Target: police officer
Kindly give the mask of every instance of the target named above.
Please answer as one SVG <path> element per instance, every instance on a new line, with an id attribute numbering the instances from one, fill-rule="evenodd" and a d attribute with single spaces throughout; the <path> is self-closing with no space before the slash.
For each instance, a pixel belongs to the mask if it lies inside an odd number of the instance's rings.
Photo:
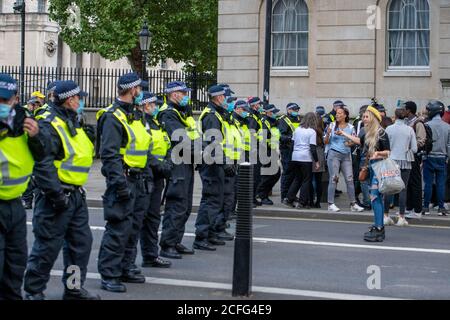
<path id="1" fill-rule="evenodd" d="M 135 266 L 136 245 L 143 219 L 149 203 L 149 195 L 152 187 L 150 182 L 152 175 L 148 162 L 150 155 L 149 150 L 151 139 L 142 121 L 142 114 L 135 107 L 142 101 L 141 80 L 136 73 L 129 73 L 121 76 L 118 81 L 118 95 L 113 104 L 97 113 L 98 125 L 98 134 L 100 138 L 100 155 L 102 162 L 102 173 L 105 177 L 107 188 L 103 197 L 104 217 L 107 222 L 99 253 L 98 268 L 102 278 L 101 285 L 102 289 L 113 292 L 126 292 L 126 286 L 121 282 L 134 283 L 145 283 L 145 278 Z"/>
<path id="2" fill-rule="evenodd" d="M 152 140 L 150 148 L 152 154 L 160 165 L 153 165 L 152 168 L 154 188 L 150 196 L 150 203 L 144 217 L 142 228 L 140 234 L 140 243 L 143 260 L 142 267 L 148 267 L 169 268 L 172 262 L 159 258 L 158 236 L 158 231 L 161 220 L 161 215 L 160 211 L 162 196 L 165 184 L 165 180 L 169 178 L 171 173 L 170 154 L 168 153 L 170 146 L 170 139 L 165 130 L 163 130 L 156 118 L 160 108 L 156 104 L 158 99 L 154 93 L 144 92 L 143 99 L 140 104 L 145 114 L 144 122 L 147 130 L 151 136 Z M 166 161 L 167 165 L 163 165 Z"/>
<path id="3" fill-rule="evenodd" d="M 59 81 L 52 81 L 48 83 L 47 88 L 47 102 L 43 101 L 44 103 L 33 111 L 34 116 L 39 120 L 44 118 L 48 115 L 49 115 L 55 98 L 54 97 L 54 91 L 58 82 Z"/>
<path id="4" fill-rule="evenodd" d="M 33 218 L 33 230 L 35 238 L 29 259 L 24 281 L 24 289 L 28 300 L 45 300 L 44 294 L 51 270 L 61 249 L 63 249 L 64 273 L 62 279 L 64 287 L 63 299 L 71 300 L 75 299 L 92 300 L 100 299 L 97 295 L 93 295 L 83 288 L 86 276 L 92 241 L 85 191 L 82 187 L 87 181 L 90 168 L 93 162 L 94 152 L 94 146 L 77 121 L 77 110 L 83 107 L 85 94 L 74 81 L 60 81 L 55 89 L 55 103 L 50 115 L 40 121 L 41 128 L 49 138 L 48 150 L 44 159 L 36 163 L 34 170 L 36 185 L 38 190 Z M 75 272 L 74 265 L 81 276 L 80 284 L 72 283 L 69 276 Z"/>
<path id="5" fill-rule="evenodd" d="M 227 154 L 225 150 L 228 144 L 226 132 L 228 126 L 224 122 L 230 117 L 227 110 L 228 106 L 225 95 L 225 90 L 222 86 L 216 85 L 208 88 L 209 101 L 208 105 L 203 111 L 199 119 L 201 123 L 201 130 L 203 134 L 203 151 L 204 163 L 199 167 L 199 171 L 202 182 L 202 196 L 195 225 L 196 227 L 196 234 L 194 245 L 194 249 L 213 251 L 217 249 L 213 245 L 225 245 L 224 241 L 217 238 L 215 227 L 216 220 L 219 214 L 223 209 L 224 205 L 224 197 L 225 175 L 231 176 L 235 174 L 235 169 L 229 158 L 227 159 Z"/>
<path id="6" fill-rule="evenodd" d="M 280 150 L 282 167 L 281 184 L 281 201 L 287 197 L 288 190 L 294 179 L 295 175 L 292 171 L 294 171 L 288 166 L 292 158 L 293 147 L 293 143 L 292 139 L 294 131 L 300 124 L 300 118 L 299 114 L 300 108 L 297 103 L 290 103 L 286 106 L 287 114 L 282 116 L 281 116 L 278 122 L 278 127 L 280 131 Z"/>
<path id="7" fill-rule="evenodd" d="M 237 100 L 234 106 L 234 110 L 232 116 L 242 133 L 243 139 L 243 144 L 244 156 L 241 162 L 250 162 L 250 153 L 252 145 L 252 136 L 249 127 L 249 119 L 251 110 L 249 104 L 244 100 Z"/>
<path id="8" fill-rule="evenodd" d="M 194 177 L 194 166 L 196 151 L 201 151 L 201 145 L 196 147 L 196 144 L 200 143 L 200 136 L 189 105 L 190 101 L 188 94 L 192 89 L 187 88 L 186 83 L 179 81 L 167 83 L 164 91 L 167 99 L 167 104 L 163 105 L 158 114 L 158 120 L 171 139 L 171 146 L 172 160 L 174 163 L 174 167 L 166 189 L 165 204 L 165 210 L 163 221 L 162 232 L 160 242 L 161 250 L 160 255 L 167 258 L 176 259 L 182 258 L 181 254 L 194 254 L 194 250 L 188 248 L 181 243 L 185 229 L 185 225 L 190 215 L 192 208 Z M 175 147 L 177 152 L 173 153 Z"/>
<path id="9" fill-rule="evenodd" d="M 280 177 L 280 169 L 278 164 L 279 156 L 279 148 L 280 132 L 277 126 L 277 114 L 280 110 L 276 108 L 273 104 L 265 104 L 264 109 L 265 115 L 262 121 L 263 128 L 262 138 L 263 136 L 263 145 L 267 151 L 263 150 L 262 152 L 267 154 L 270 159 L 267 164 L 263 164 L 261 171 L 261 181 L 257 190 L 257 198 L 261 199 L 261 203 L 264 205 L 273 205 L 273 201 L 269 199 L 269 195 L 272 189 L 279 179 Z M 266 171 L 271 171 L 264 174 L 263 170 Z"/>
<path id="10" fill-rule="evenodd" d="M 43 137 L 35 120 L 29 117 L 27 110 L 17 104 L 17 83 L 9 74 L 0 74 L 0 165 L 1 169 L 0 175 L 0 300 L 22 299 L 21 288 L 27 259 L 26 214 L 21 202 L 20 197 L 27 187 L 33 168 L 34 160 L 41 160 L 45 154 Z"/>
<path id="11" fill-rule="evenodd" d="M 248 126 L 252 133 L 257 143 L 255 148 L 252 148 L 251 153 L 250 159 L 253 166 L 254 172 L 254 207 L 262 205 L 261 201 L 256 198 L 257 192 L 257 188 L 260 183 L 261 177 L 261 164 L 259 155 L 260 145 L 262 137 L 262 113 L 264 110 L 262 105 L 262 101 L 257 97 L 250 97 L 247 101 L 251 109 L 249 118 L 248 119 Z"/>

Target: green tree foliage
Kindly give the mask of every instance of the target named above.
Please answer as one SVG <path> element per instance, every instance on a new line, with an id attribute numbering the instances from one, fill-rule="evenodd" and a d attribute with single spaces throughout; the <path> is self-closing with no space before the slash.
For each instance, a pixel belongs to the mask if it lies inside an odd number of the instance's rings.
<path id="1" fill-rule="evenodd" d="M 195 65 L 198 71 L 216 71 L 217 57 L 217 38 L 218 0 L 51 0 L 49 9 L 50 13 L 50 18 L 60 25 L 62 39 L 76 52 L 82 52 L 99 53 L 102 57 L 112 60 L 127 57 L 133 69 L 139 72 L 142 68 L 141 53 L 139 47 L 138 34 L 145 20 L 148 21 L 149 28 L 153 36 L 148 59 L 150 65 L 155 65 L 162 59 L 171 58 L 178 62 Z"/>

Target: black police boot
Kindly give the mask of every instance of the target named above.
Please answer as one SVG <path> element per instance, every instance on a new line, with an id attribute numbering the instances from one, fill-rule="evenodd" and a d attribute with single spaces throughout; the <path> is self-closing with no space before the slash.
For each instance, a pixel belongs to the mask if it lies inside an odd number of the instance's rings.
<path id="1" fill-rule="evenodd" d="M 74 290 L 70 290 L 66 288 L 65 287 L 64 293 L 62 299 L 65 300 L 101 300 L 100 296 L 98 295 L 89 293 L 86 289 L 82 288 Z"/>
<path id="2" fill-rule="evenodd" d="M 25 293 L 25 300 L 34 300 L 39 301 L 46 300 L 46 298 L 44 294 L 42 293 L 30 294 L 32 293 Z"/>
<path id="3" fill-rule="evenodd" d="M 110 279 L 102 279 L 101 282 L 101 289 L 111 292 L 120 293 L 126 292 L 126 286 L 122 283 L 121 283 L 120 279 L 114 278 Z"/>
<path id="4" fill-rule="evenodd" d="M 254 206 L 262 206 L 262 202 L 260 200 L 256 199 L 254 199 Z"/>
<path id="5" fill-rule="evenodd" d="M 176 247 L 169 247 L 167 248 L 161 249 L 160 254 L 160 256 L 171 259 L 182 259 L 182 255 L 174 248 Z"/>
<path id="6" fill-rule="evenodd" d="M 263 198 L 265 199 L 261 199 L 262 206 L 263 205 L 272 205 L 274 204 L 273 201 L 268 198 Z"/>
<path id="7" fill-rule="evenodd" d="M 385 231 L 384 227 L 381 228 L 373 226 L 369 229 L 369 232 L 366 232 L 364 235 L 364 240 L 370 242 L 382 242 L 385 238 Z"/>
<path id="8" fill-rule="evenodd" d="M 145 276 L 141 274 L 136 274 L 128 270 L 129 271 L 125 271 L 120 278 L 122 282 L 129 283 L 145 283 Z"/>
<path id="9" fill-rule="evenodd" d="M 321 208 L 320 202 L 318 201 L 315 202 L 313 207 L 316 208 Z"/>
<path id="10" fill-rule="evenodd" d="M 150 267 L 159 268 L 170 268 L 171 264 L 172 264 L 170 261 L 161 259 L 162 258 L 158 257 L 157 258 L 150 260 L 144 260 L 142 264 L 142 267 L 146 268 Z"/>
<path id="11" fill-rule="evenodd" d="M 226 241 L 230 241 L 234 240 L 234 235 L 233 235 L 229 233 L 225 230 L 216 234 L 216 237 L 220 240 Z"/>
<path id="12" fill-rule="evenodd" d="M 193 246 L 195 249 L 209 251 L 215 251 L 216 249 L 215 247 L 206 240 L 195 240 L 193 244 Z"/>
<path id="13" fill-rule="evenodd" d="M 192 249 L 190 249 L 185 246 L 184 245 L 180 243 L 175 246 L 176 251 L 181 254 L 193 254 L 196 252 Z"/>
<path id="14" fill-rule="evenodd" d="M 222 246 L 226 244 L 225 241 L 221 240 L 216 237 L 210 237 L 209 239 L 208 237 L 208 241 L 211 245 L 218 246 Z"/>
<path id="15" fill-rule="evenodd" d="M 129 271 L 132 273 L 137 274 L 142 274 L 142 270 L 139 268 L 138 268 L 136 264 L 132 264 L 132 265 Z"/>

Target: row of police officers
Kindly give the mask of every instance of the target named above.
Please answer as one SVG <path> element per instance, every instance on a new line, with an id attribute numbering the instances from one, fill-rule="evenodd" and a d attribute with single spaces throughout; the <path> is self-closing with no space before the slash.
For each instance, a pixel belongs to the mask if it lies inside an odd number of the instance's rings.
<path id="1" fill-rule="evenodd" d="M 180 259 L 185 255 L 194 254 L 194 249 L 212 251 L 235 237 L 227 231 L 227 221 L 236 209 L 237 164 L 250 161 L 255 167 L 255 205 L 271 204 L 269 197 L 272 188 L 281 176 L 279 166 L 269 174 L 261 174 L 262 169 L 273 165 L 260 156 L 263 151 L 277 161 L 280 148 L 283 167 L 282 181 L 292 179 L 292 175 L 284 164 L 289 161 L 288 148 L 292 149 L 292 134 L 298 124 L 298 105 L 288 105 L 288 115 L 278 118 L 278 109 L 255 98 L 237 101 L 228 85 L 215 85 L 208 89 L 210 100 L 197 122 L 193 117 L 189 96 L 189 89 L 184 82 L 177 81 L 166 84 L 164 101 L 160 101 L 156 95 L 142 91 L 143 81 L 133 72 L 120 77 L 117 84 L 118 96 L 111 105 L 97 113 L 97 131 L 81 120 L 86 94 L 74 81 L 56 81 L 48 84 L 47 103 L 33 112 L 17 105 L 17 83 L 7 74 L 0 76 L 0 299 L 20 299 L 22 283 L 26 299 L 43 300 L 50 273 L 62 248 L 64 267 L 62 279 L 64 290 L 63 299 L 100 299 L 84 289 L 92 241 L 86 197 L 85 186 L 95 153 L 102 159 L 101 171 L 106 181 L 106 190 L 103 196 L 104 217 L 106 224 L 98 256 L 98 270 L 101 276 L 101 289 L 113 292 L 126 292 L 126 283 L 145 283 L 145 277 L 135 263 L 139 243 L 144 267 L 171 267 L 171 262 L 162 258 Z M 195 240 L 192 249 L 183 244 L 186 223 L 191 213 L 195 170 L 199 172 L 202 184 L 202 196 L 195 226 Z M 28 257 L 26 237 L 26 214 L 20 199 L 27 187 L 32 176 L 34 181 L 33 188 L 36 196 L 33 217 L 34 244 Z M 161 237 L 158 236 L 162 203 L 164 207 Z"/>

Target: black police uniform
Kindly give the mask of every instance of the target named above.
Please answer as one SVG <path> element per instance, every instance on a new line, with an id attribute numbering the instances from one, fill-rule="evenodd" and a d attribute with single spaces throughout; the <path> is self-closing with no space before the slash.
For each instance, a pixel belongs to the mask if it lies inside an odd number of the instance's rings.
<path id="1" fill-rule="evenodd" d="M 163 219 L 160 246 L 162 251 L 161 256 L 170 257 L 167 253 L 175 255 L 171 257 L 181 258 L 175 252 L 185 253 L 194 253 L 191 251 L 187 251 L 181 245 L 185 230 L 185 225 L 191 213 L 192 209 L 194 178 L 194 170 L 195 142 L 191 140 L 186 136 L 178 141 L 171 140 L 171 147 L 169 153 L 180 143 L 186 143 L 190 145 L 191 159 L 191 163 L 174 164 L 171 177 L 168 182 L 165 198 L 165 211 Z M 158 120 L 172 140 L 173 134 L 176 130 L 185 130 L 186 126 L 182 123 L 174 109 L 176 109 L 184 118 L 190 115 L 185 108 L 179 106 L 172 102 L 167 102 L 167 109 L 159 112 L 158 116 Z"/>
<path id="2" fill-rule="evenodd" d="M 62 247 L 63 250 L 64 272 L 62 279 L 63 284 L 66 288 L 67 279 L 71 274 L 66 272 L 68 267 L 74 265 L 79 266 L 81 273 L 81 285 L 83 285 L 86 278 L 87 268 L 91 250 L 92 240 L 92 235 L 89 224 L 89 215 L 86 200 L 86 195 L 83 188 L 66 184 L 60 181 L 54 161 L 64 159 L 64 149 L 60 137 L 51 124 L 55 116 L 66 122 L 69 128 L 79 128 L 80 125 L 77 120 L 77 114 L 60 106 L 55 106 L 47 117 L 39 122 L 41 129 L 49 138 L 48 152 L 43 160 L 36 163 L 34 173 L 37 189 L 36 201 L 33 216 L 33 231 L 35 239 L 28 261 L 24 282 L 24 290 L 30 295 L 40 294 L 44 292 L 50 277 L 50 272 Z"/>
<path id="3" fill-rule="evenodd" d="M 252 148 L 250 158 L 256 162 L 252 163 L 253 167 L 254 189 L 254 202 L 257 203 L 259 202 L 256 199 L 257 189 L 261 181 L 261 162 L 259 156 L 259 141 L 256 142 L 256 148 Z M 252 109 L 250 111 L 250 115 L 248 118 L 248 128 L 253 131 L 257 134 L 261 128 L 260 124 L 254 119 L 252 115 L 254 115 L 260 119 L 262 119 L 261 113 Z"/>
<path id="4" fill-rule="evenodd" d="M 290 115 L 284 115 L 278 122 L 278 127 L 280 131 L 280 150 L 282 169 L 281 181 L 280 182 L 281 200 L 287 197 L 288 190 L 293 181 L 295 177 L 295 173 L 293 172 L 293 168 L 288 165 L 292 161 L 293 143 L 292 138 L 294 133 L 292 129 L 284 119 L 286 117 L 293 123 L 299 123 L 300 119 L 298 116 L 294 117 Z"/>
<path id="5" fill-rule="evenodd" d="M 280 178 L 281 172 L 279 168 L 276 174 L 268 175 L 261 175 L 260 183 L 257 189 L 257 194 L 258 198 L 263 199 L 267 199 L 269 195 L 273 188 Z M 268 144 L 271 139 L 272 135 L 270 129 L 266 126 L 265 121 L 267 120 L 271 126 L 276 126 L 278 120 L 268 117 L 263 117 L 263 130 L 267 130 L 267 140 L 265 144 L 267 147 L 267 155 L 271 158 L 272 153 L 273 151 Z M 264 165 L 263 164 L 262 168 L 270 167 L 271 163 Z"/>
<path id="6" fill-rule="evenodd" d="M 26 214 L 21 202 L 20 198 L 9 200 L 0 200 L 0 300 L 22 299 L 21 288 L 28 255 L 27 246 L 27 237 Z M 11 129 L 6 123 L 0 122 L 0 139 L 7 137 L 17 137 L 24 134 L 23 125 L 25 118 L 29 116 L 23 107 L 17 106 L 14 109 L 16 113 L 13 120 L 13 126 Z M 28 145 L 35 161 L 40 161 L 45 155 L 45 136 L 40 132 L 37 136 L 28 138 Z"/>
<path id="7" fill-rule="evenodd" d="M 150 202 L 147 210 L 144 216 L 142 227 L 140 234 L 140 240 L 141 252 L 144 264 L 154 262 L 159 256 L 158 235 L 158 231 L 161 220 L 161 201 L 166 179 L 170 177 L 172 166 L 170 159 L 170 153 L 168 153 L 162 163 L 155 158 L 150 158 L 150 164 L 153 175 L 153 189 L 150 195 Z M 148 126 L 148 132 L 152 129 L 156 130 L 160 129 L 159 125 L 153 120 L 153 116 L 146 114 L 145 119 Z"/>
<path id="8" fill-rule="evenodd" d="M 223 164 L 214 163 L 209 165 L 205 163 L 200 166 L 199 171 L 202 182 L 202 196 L 195 225 L 196 227 L 196 236 L 194 244 L 198 246 L 203 245 L 199 242 L 211 240 L 213 244 L 215 236 L 215 228 L 216 220 L 219 214 L 223 210 L 224 202 L 224 194 L 225 174 L 224 170 L 225 158 L 225 154 L 223 154 Z M 226 111 L 223 107 L 217 106 L 213 103 L 209 102 L 208 107 L 211 111 L 206 114 L 202 120 L 202 131 L 204 134 L 203 148 L 204 152 L 211 153 L 211 156 L 215 157 L 214 148 L 217 148 L 214 136 L 211 138 L 207 137 L 208 130 L 215 130 L 216 134 L 222 133 L 222 124 L 214 113 L 216 112 L 224 119 L 228 116 Z M 205 245 L 208 246 L 207 242 Z"/>
<path id="9" fill-rule="evenodd" d="M 98 269 L 104 281 L 117 280 L 141 283 L 144 278 L 136 275 L 132 271 L 135 267 L 134 262 L 136 254 L 136 247 L 144 216 L 149 204 L 149 196 L 152 186 L 152 174 L 147 162 L 146 167 L 142 169 L 130 168 L 126 165 L 119 150 L 126 147 L 128 140 L 128 136 L 119 120 L 113 115 L 113 110 L 120 109 L 130 121 L 141 119 L 141 114 L 136 111 L 134 105 L 116 99 L 110 112 L 105 112 L 98 120 L 98 134 L 101 138 L 100 147 L 100 155 L 102 162 L 102 173 L 106 179 L 107 188 L 103 197 L 105 219 L 107 222 L 101 244 L 98 261 Z M 147 159 L 151 158 L 150 152 L 148 152 Z"/>

